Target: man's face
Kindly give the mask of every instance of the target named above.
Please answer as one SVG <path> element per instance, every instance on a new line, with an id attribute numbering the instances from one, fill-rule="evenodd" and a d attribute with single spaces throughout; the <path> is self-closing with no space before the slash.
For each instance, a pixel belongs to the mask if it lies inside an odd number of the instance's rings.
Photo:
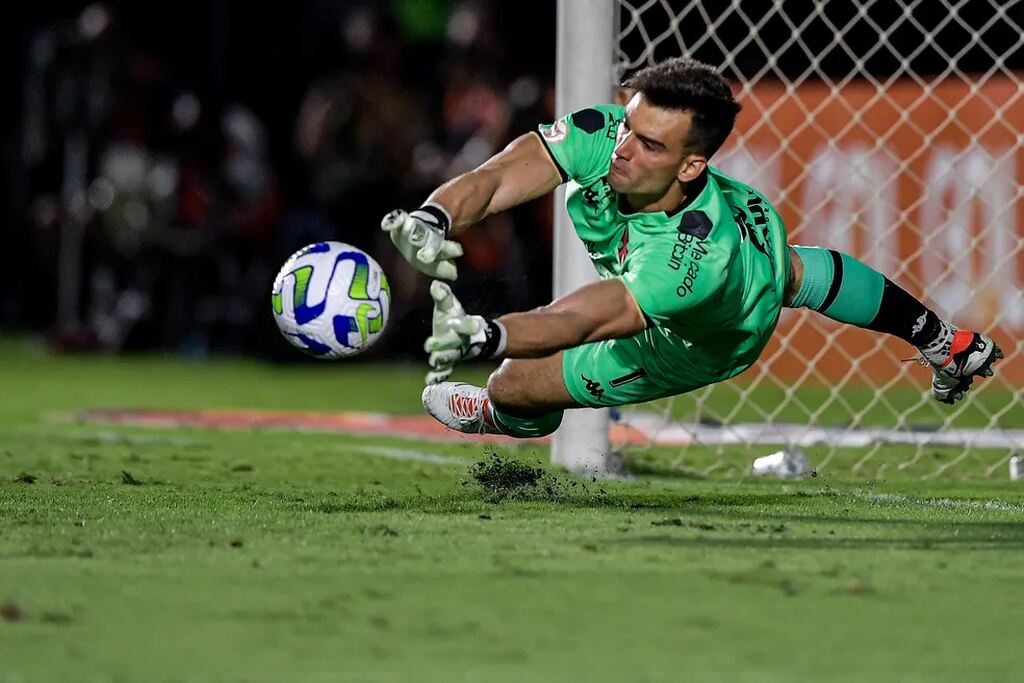
<path id="1" fill-rule="evenodd" d="M 621 194 L 661 195 L 677 180 L 688 181 L 700 173 L 704 166 L 693 168 L 693 160 L 707 161 L 702 155 L 690 154 L 684 144 L 690 130 L 691 114 L 687 111 L 661 108 L 647 102 L 642 93 L 636 93 L 626 106 L 625 117 L 618 131 L 617 143 L 612 156 L 612 164 L 607 180 L 612 189 Z"/>

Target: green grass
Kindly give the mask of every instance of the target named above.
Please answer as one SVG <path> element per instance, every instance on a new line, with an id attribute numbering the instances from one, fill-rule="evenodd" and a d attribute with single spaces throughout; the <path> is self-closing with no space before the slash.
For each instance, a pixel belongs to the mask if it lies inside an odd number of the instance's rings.
<path id="1" fill-rule="evenodd" d="M 0 681 L 700 681 L 1019 680 L 1020 567 L 1024 556 L 1024 489 L 1007 481 L 842 481 L 827 475 L 794 483 L 644 477 L 630 482 L 576 482 L 557 472 L 550 490 L 541 485 L 498 500 L 475 483 L 470 467 L 487 455 L 479 446 L 318 434 L 150 430 L 55 421 L 49 415 L 97 407 L 419 410 L 420 368 L 342 364 L 275 367 L 244 361 L 191 364 L 160 358 L 48 357 L 9 340 L 0 351 Z M 452 458 L 452 465 L 389 459 L 359 449 L 370 447 L 414 449 Z M 498 448 L 499 456 L 536 466 L 548 458 L 543 448 Z"/>

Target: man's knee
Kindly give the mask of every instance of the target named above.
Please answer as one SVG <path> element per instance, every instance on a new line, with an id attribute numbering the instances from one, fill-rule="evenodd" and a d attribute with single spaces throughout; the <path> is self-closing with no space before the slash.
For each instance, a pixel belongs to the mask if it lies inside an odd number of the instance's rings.
<path id="1" fill-rule="evenodd" d="M 522 387 L 522 374 L 517 367 L 514 360 L 505 360 L 489 377 L 487 383 L 488 396 L 493 405 L 503 410 L 515 410 L 522 407 L 523 392 Z"/>
<path id="2" fill-rule="evenodd" d="M 497 370 L 492 373 L 487 383 L 488 396 L 495 407 L 510 414 L 526 416 L 578 406 L 566 389 L 562 377 L 562 354 L 542 359 L 506 359 Z"/>

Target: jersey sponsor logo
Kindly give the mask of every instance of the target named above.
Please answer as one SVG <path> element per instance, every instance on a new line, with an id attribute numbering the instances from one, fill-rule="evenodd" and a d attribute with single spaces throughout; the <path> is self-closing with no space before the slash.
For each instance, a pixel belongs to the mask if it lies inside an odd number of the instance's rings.
<path id="1" fill-rule="evenodd" d="M 679 232 L 676 237 L 676 241 L 673 245 L 669 260 L 666 265 L 673 270 L 680 270 L 683 264 L 683 260 L 687 258 L 691 261 L 698 261 L 708 254 L 707 248 L 695 235 Z"/>
<path id="2" fill-rule="evenodd" d="M 700 271 L 700 264 L 695 261 L 689 261 L 687 270 L 684 275 L 681 284 L 677 287 L 676 291 L 677 297 L 684 298 L 693 292 L 693 287 L 696 281 Z"/>
<path id="3" fill-rule="evenodd" d="M 568 135 L 568 125 L 563 121 L 557 121 L 550 125 L 541 127 L 541 134 L 548 143 L 553 144 L 559 143 L 566 139 Z"/>
<path id="4" fill-rule="evenodd" d="M 765 226 L 768 222 L 767 214 L 764 208 L 764 202 L 762 198 L 748 191 L 750 196 L 747 202 L 747 207 L 754 220 L 755 226 Z"/>
<path id="5" fill-rule="evenodd" d="M 683 298 L 693 293 L 693 289 L 701 269 L 701 261 L 708 253 L 707 246 L 694 235 L 680 232 L 677 236 L 677 240 L 673 247 L 669 262 L 667 264 L 669 268 L 683 272 L 683 278 L 676 290 L 677 297 Z"/>
<path id="6" fill-rule="evenodd" d="M 747 209 L 754 222 L 754 226 L 750 226 L 742 209 L 737 209 L 733 216 L 741 235 L 741 240 L 749 240 L 756 250 L 766 257 L 774 280 L 775 276 L 775 264 L 770 253 L 771 241 L 768 229 L 768 216 L 764 206 L 764 200 L 752 192 L 748 191 Z M 760 236 L 757 234 L 760 227 Z"/>
<path id="7" fill-rule="evenodd" d="M 601 383 L 593 380 L 581 374 L 581 378 L 585 383 L 585 390 L 595 398 L 599 400 L 603 398 L 604 390 L 601 386 Z"/>
<path id="8" fill-rule="evenodd" d="M 628 255 L 629 237 L 629 228 L 627 223 L 624 229 L 623 233 L 617 253 L 619 263 L 624 264 L 626 256 Z"/>
<path id="9" fill-rule="evenodd" d="M 613 140 L 617 140 L 619 136 L 620 127 L 623 120 L 622 118 L 616 119 L 609 114 L 609 123 L 605 131 L 606 137 Z"/>

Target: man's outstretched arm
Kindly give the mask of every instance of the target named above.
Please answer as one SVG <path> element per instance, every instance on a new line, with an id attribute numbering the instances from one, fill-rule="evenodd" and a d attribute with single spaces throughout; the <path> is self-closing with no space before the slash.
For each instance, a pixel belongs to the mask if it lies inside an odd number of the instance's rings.
<path id="1" fill-rule="evenodd" d="M 516 138 L 502 151 L 492 157 L 477 168 L 447 182 L 432 193 L 426 202 L 445 207 L 450 216 L 452 232 L 457 233 L 488 216 L 504 211 L 551 192 L 562 182 L 561 174 L 537 133 L 529 133 Z"/>
<path id="2" fill-rule="evenodd" d="M 586 285 L 545 306 L 527 312 L 507 314 L 496 319 L 506 328 L 507 338 L 504 356 L 510 358 L 532 358 L 546 356 L 561 350 L 600 340 L 629 337 L 645 329 L 646 323 L 643 315 L 631 292 L 619 279 L 611 278 Z"/>
<path id="3" fill-rule="evenodd" d="M 475 358 L 531 358 L 544 357 L 562 350 L 590 342 L 631 336 L 646 328 L 646 320 L 632 294 L 622 281 L 612 278 L 587 285 L 546 306 L 527 312 L 509 314 L 494 320 L 467 314 L 447 285 L 439 280 L 432 283 L 431 294 L 435 302 L 432 336 L 427 339 L 424 349 L 430 354 L 429 363 L 432 369 L 426 380 L 429 385 L 445 381 L 458 361 Z"/>
<path id="4" fill-rule="evenodd" d="M 461 245 L 448 239 L 451 233 L 458 232 L 490 215 L 503 211 L 548 193 L 562 182 L 561 172 L 537 134 L 531 133 L 519 137 L 500 152 L 474 170 L 450 180 L 432 193 L 425 204 L 411 213 L 396 209 L 383 218 L 382 226 L 407 261 L 417 269 L 431 276 L 454 280 L 457 272 L 453 259 L 462 254 Z"/>

